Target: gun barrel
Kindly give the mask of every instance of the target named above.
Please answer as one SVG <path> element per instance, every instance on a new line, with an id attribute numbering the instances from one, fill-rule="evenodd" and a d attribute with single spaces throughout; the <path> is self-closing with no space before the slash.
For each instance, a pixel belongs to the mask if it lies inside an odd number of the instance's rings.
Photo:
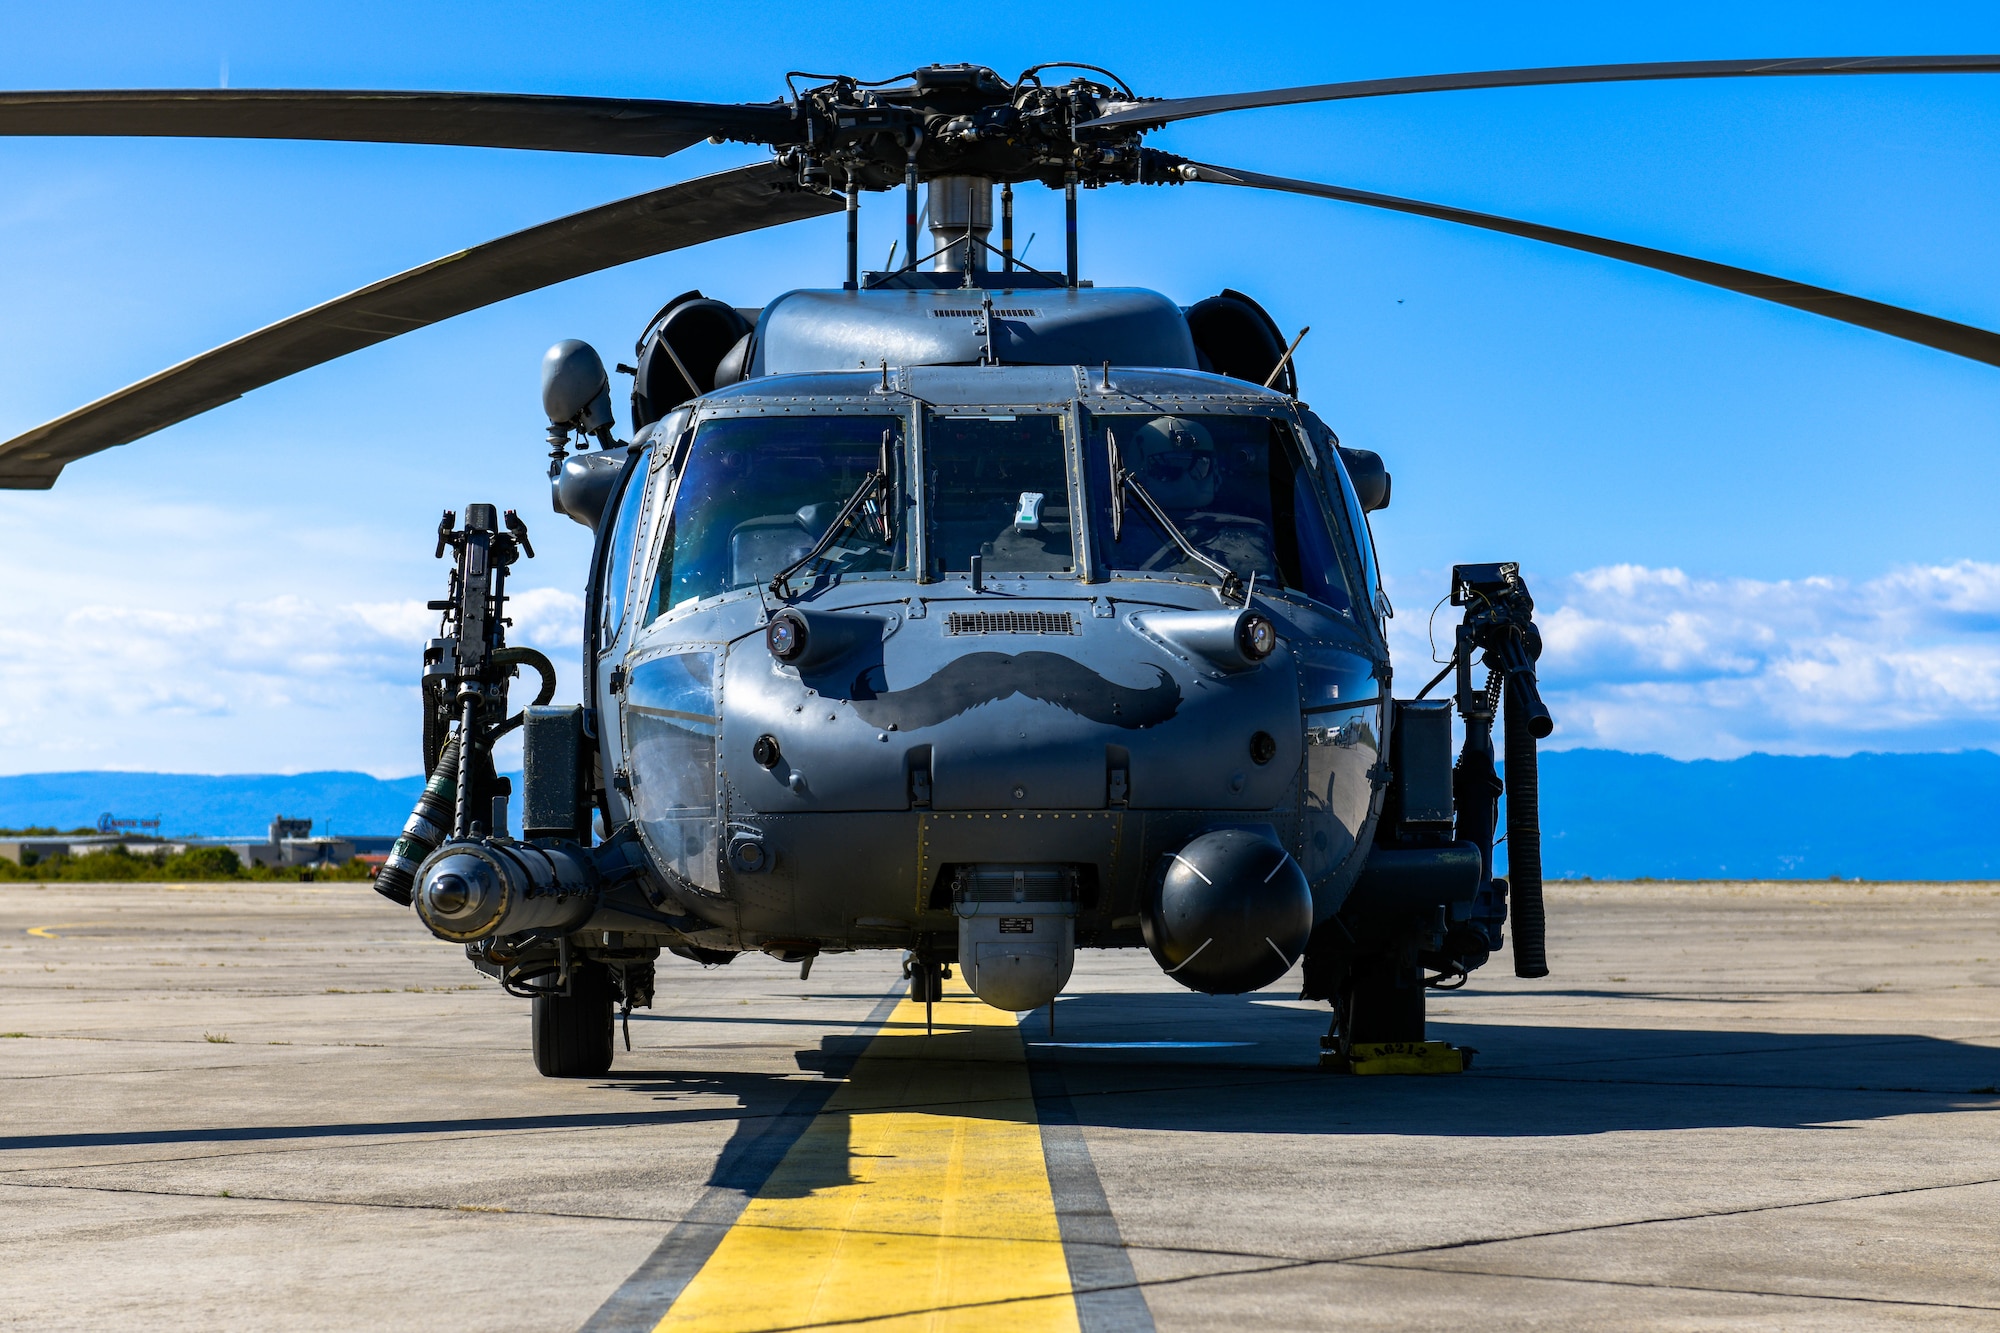
<path id="1" fill-rule="evenodd" d="M 1506 687 L 1512 696 L 1521 723 L 1537 739 L 1544 739 L 1552 733 L 1554 726 L 1552 715 L 1541 698 L 1534 672 L 1530 669 L 1523 671 L 1509 671 L 1506 680 Z"/>
<path id="2" fill-rule="evenodd" d="M 374 882 L 375 889 L 401 906 L 411 905 L 413 884 L 424 860 L 453 828 L 461 746 L 455 735 L 445 746 L 420 798 Z"/>

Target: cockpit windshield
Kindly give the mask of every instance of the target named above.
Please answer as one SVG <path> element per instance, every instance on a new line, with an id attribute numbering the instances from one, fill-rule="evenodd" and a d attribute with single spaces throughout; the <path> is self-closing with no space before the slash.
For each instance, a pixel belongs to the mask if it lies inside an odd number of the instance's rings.
<path id="1" fill-rule="evenodd" d="M 863 481 L 880 466 L 887 432 L 892 468 L 899 473 L 904 423 L 894 416 L 830 415 L 721 418 L 701 422 L 684 463 L 646 614 L 648 624 L 663 611 L 687 601 L 765 582 L 809 553 Z M 849 523 L 816 563 L 821 577 L 906 568 L 906 527 L 902 513 L 873 510 Z M 793 579 L 802 586 L 815 576 L 804 570 Z"/>
<path id="2" fill-rule="evenodd" d="M 983 569 L 991 573 L 1070 572 L 1075 562 L 1063 418 L 1052 414 L 939 415 L 930 418 L 925 439 L 930 529 L 929 559 L 931 576 L 969 571 L 971 557 L 980 556 Z"/>
<path id="3" fill-rule="evenodd" d="M 1353 605 L 1328 512 L 1290 426 L 1279 419 L 1250 415 L 1113 414 L 1093 416 L 1085 452 L 1091 482 L 1093 538 L 1107 570 L 1210 576 L 1211 572 L 1173 540 L 1143 505 L 1126 500 L 1117 538 L 1113 538 L 1109 442 L 1115 438 L 1121 464 L 1192 544 L 1242 578 L 1293 589 L 1335 609 L 1351 613 Z"/>

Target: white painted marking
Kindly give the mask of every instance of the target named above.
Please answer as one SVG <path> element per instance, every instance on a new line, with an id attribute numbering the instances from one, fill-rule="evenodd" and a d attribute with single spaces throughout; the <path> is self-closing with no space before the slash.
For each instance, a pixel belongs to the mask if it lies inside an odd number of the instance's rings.
<path id="1" fill-rule="evenodd" d="M 1208 938 L 1180 964 L 1167 970 L 1167 975 L 1171 975 L 1192 962 L 1212 941 L 1212 937 Z"/>
<path id="2" fill-rule="evenodd" d="M 1066 1049 L 1107 1050 L 1138 1049 L 1206 1049 L 1248 1047 L 1257 1043 L 1240 1041 L 1137 1041 L 1115 1042 L 1064 1042 L 1030 1041 L 1029 1046 Z"/>

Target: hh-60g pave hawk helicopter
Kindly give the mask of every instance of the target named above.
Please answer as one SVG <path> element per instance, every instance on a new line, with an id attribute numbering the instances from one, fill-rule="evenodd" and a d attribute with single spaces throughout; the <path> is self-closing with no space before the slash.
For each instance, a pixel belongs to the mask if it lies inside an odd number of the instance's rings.
<path id="1" fill-rule="evenodd" d="M 543 363 L 554 507 L 597 533 L 588 577 L 582 706 L 550 707 L 555 674 L 541 654 L 505 645 L 506 573 L 533 549 L 519 517 L 476 503 L 438 529 L 455 567 L 422 674 L 427 790 L 376 885 L 514 993 L 532 998 L 535 1062 L 548 1075 L 601 1074 L 613 1060 L 614 1010 L 650 1004 L 661 950 L 712 965 L 756 949 L 808 967 L 820 952 L 902 949 L 914 999 L 934 999 L 952 964 L 988 1003 L 1028 1011 L 1064 989 L 1077 948 L 1148 947 L 1166 974 L 1196 991 L 1233 994 L 1269 985 L 1303 959 L 1303 994 L 1334 1006 L 1323 1062 L 1335 1068 L 1461 1068 L 1464 1053 L 1423 1042 L 1426 987 L 1456 984 L 1500 947 L 1511 909 L 1515 973 L 1545 976 L 1534 744 L 1553 725 L 1536 689 L 1534 606 L 1514 564 L 1458 565 L 1449 595 L 1464 612 L 1449 666 L 1411 699 L 1395 701 L 1367 513 L 1390 502 L 1381 459 L 1347 447 L 1298 397 L 1290 345 L 1255 300 L 1230 290 L 1184 307 L 1151 290 L 1094 288 L 1078 277 L 1077 189 L 1200 182 L 1299 193 L 1481 227 L 1643 265 L 2000 365 L 2000 336 L 1852 296 L 1648 248 L 1448 206 L 1192 162 L 1140 144 L 1169 122 L 1236 109 L 1441 90 L 1678 78 L 2000 71 L 2000 56 L 1945 56 L 1623 65 L 1428 76 L 1174 100 L 1143 99 L 1106 70 L 1058 62 L 1007 80 L 978 65 L 929 66 L 888 81 L 793 74 L 786 100 L 748 106 L 586 97 L 230 90 L 0 94 L 0 133 L 336 139 L 665 156 L 704 138 L 771 146 L 775 160 L 663 188 L 514 234 L 388 279 L 242 338 L 0 445 L 0 486 L 48 487 L 67 461 L 132 440 L 330 358 L 500 299 L 638 258 L 846 209 L 848 270 L 840 289 L 790 291 L 749 312 L 691 293 L 669 302 L 638 339 L 629 443 L 616 440 L 608 374 L 584 343 L 560 342 Z M 1035 270 L 1012 247 L 1012 187 L 1032 181 L 1065 193 L 1065 271 Z M 860 195 L 904 189 L 903 265 L 863 274 L 856 250 Z M 525 731 L 521 837 L 511 838 L 491 745 L 515 726 Z M 1503 718 L 1510 880 L 1492 875 L 1501 785 L 1492 742 Z M 536 703 L 510 715 L 509 681 L 526 664 L 542 677 Z M 919 255 L 919 188 L 927 184 L 931 246 Z M 1455 672 L 1450 700 L 1425 697 Z"/>

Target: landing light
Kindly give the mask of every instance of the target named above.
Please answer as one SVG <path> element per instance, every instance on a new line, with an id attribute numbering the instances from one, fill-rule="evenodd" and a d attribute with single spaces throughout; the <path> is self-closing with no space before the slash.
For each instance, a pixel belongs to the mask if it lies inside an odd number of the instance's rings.
<path id="1" fill-rule="evenodd" d="M 1253 614 L 1245 617 L 1238 623 L 1237 634 L 1238 644 L 1245 656 L 1253 661 L 1260 661 L 1269 656 L 1277 645 L 1277 634 L 1274 624 L 1265 616 Z"/>
<path id="2" fill-rule="evenodd" d="M 793 662 L 805 652 L 807 633 L 803 620 L 782 612 L 768 624 L 766 632 L 767 646 L 773 657 L 782 662 Z"/>

